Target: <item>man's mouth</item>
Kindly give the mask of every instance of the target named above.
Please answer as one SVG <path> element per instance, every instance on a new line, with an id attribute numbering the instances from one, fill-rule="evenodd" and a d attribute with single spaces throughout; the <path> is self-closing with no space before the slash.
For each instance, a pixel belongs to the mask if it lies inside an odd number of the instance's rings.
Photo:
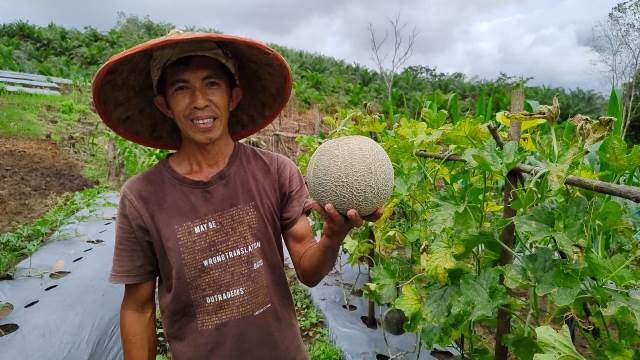
<path id="1" fill-rule="evenodd" d="M 212 116 L 210 117 L 201 117 L 192 119 L 191 121 L 197 128 L 201 129 L 205 129 L 211 127 L 217 118 L 218 117 Z"/>

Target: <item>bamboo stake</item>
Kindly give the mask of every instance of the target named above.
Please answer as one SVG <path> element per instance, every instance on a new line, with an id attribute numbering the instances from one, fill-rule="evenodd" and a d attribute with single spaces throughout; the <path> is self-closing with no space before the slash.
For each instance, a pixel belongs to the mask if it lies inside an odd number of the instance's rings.
<path id="1" fill-rule="evenodd" d="M 366 326 L 371 329 L 377 329 L 377 321 L 375 317 L 375 303 L 371 300 L 369 300 L 368 305 L 368 313 L 366 321 Z M 374 265 L 373 259 L 375 255 L 375 234 L 372 226 L 369 229 L 369 239 L 373 245 L 372 249 L 370 251 L 368 261 L 368 267 L 369 279 L 371 279 L 371 270 Z"/>
<path id="2" fill-rule="evenodd" d="M 508 348 L 503 343 L 503 338 L 510 333 L 511 317 L 510 309 L 499 307 L 497 314 L 497 324 L 495 342 L 495 360 L 507 360 L 509 355 Z M 516 198 L 516 194 L 515 190 L 519 180 L 519 172 L 515 169 L 511 169 L 507 174 L 504 190 L 503 207 L 503 218 L 508 219 L 512 218 L 517 214 L 511 205 Z M 500 256 L 500 265 L 506 265 L 512 263 L 512 251 L 515 241 L 515 226 L 512 221 L 503 230 L 501 234 L 501 241 L 508 248 L 502 248 Z M 522 89 L 517 89 L 512 92 L 511 112 L 521 112 L 524 108 L 524 94 Z M 519 142 L 521 129 L 520 122 L 516 120 L 512 120 L 510 124 L 509 133 L 511 141 Z M 504 285 L 504 276 L 500 275 L 499 284 Z"/>
<path id="3" fill-rule="evenodd" d="M 640 188 L 626 185 L 610 183 L 594 179 L 590 179 L 574 176 L 569 176 L 565 179 L 564 184 L 587 190 L 614 196 L 630 200 L 640 204 Z M 459 156 L 454 154 L 432 153 L 419 151 L 415 154 L 420 157 L 459 162 L 466 162 L 466 160 Z M 515 170 L 535 176 L 540 174 L 546 172 L 545 168 L 523 164 L 515 166 Z"/>

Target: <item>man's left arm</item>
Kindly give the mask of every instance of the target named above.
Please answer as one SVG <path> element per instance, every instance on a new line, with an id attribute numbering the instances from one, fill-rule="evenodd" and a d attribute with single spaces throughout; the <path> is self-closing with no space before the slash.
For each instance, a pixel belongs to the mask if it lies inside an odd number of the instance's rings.
<path id="1" fill-rule="evenodd" d="M 301 282 L 308 286 L 312 287 L 318 284 L 334 266 L 342 242 L 351 229 L 362 226 L 365 221 L 376 221 L 382 214 L 382 209 L 378 209 L 372 214 L 363 218 L 353 209 L 349 210 L 346 217 L 340 214 L 331 204 L 327 204 L 324 208 L 315 201 L 311 207 L 322 217 L 324 224 L 321 239 L 317 241 L 306 216 L 300 216 L 296 223 L 284 233 L 284 239 L 292 259 L 297 275 Z"/>

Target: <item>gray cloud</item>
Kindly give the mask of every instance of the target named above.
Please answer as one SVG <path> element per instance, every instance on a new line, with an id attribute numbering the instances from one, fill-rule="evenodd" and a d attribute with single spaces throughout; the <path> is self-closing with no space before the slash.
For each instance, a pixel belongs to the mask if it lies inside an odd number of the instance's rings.
<path id="1" fill-rule="evenodd" d="M 143 16 L 148 15 L 154 20 L 170 22 L 180 26 L 194 25 L 200 27 L 214 28 L 230 33 L 331 56 L 373 67 L 369 42 L 368 24 L 372 23 L 381 37 L 390 19 L 399 14 L 410 30 L 414 25 L 419 33 L 410 63 L 431 66 L 447 72 L 461 71 L 471 77 L 494 78 L 501 72 L 517 76 L 534 77 L 532 83 L 568 87 L 594 88 L 603 91 L 607 88 L 600 69 L 595 66 L 597 55 L 590 47 L 593 25 L 605 17 L 617 0 L 584 1 L 580 0 L 401 0 L 393 2 L 387 0 L 351 1 L 328 0 L 312 1 L 279 0 L 275 1 L 236 0 L 232 2 L 187 0 L 159 0 L 86 2 L 78 0 L 5 0 L 0 3 L 0 22 L 8 22 L 20 19 L 43 25 L 52 22 L 67 26 L 81 27 L 89 25 L 105 31 L 115 24 L 117 11 Z"/>

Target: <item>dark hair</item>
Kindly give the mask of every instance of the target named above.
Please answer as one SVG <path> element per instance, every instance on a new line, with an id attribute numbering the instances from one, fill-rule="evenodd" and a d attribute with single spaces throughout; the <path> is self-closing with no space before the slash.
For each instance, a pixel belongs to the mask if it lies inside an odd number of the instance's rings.
<path id="1" fill-rule="evenodd" d="M 156 87 L 157 91 L 157 95 L 164 96 L 166 95 L 166 77 L 167 69 L 173 67 L 186 67 L 191 65 L 196 57 L 202 56 L 204 55 L 189 55 L 178 59 L 171 63 L 163 69 L 161 74 L 158 79 Z M 213 58 L 207 57 L 207 58 L 217 62 L 222 70 L 230 89 L 232 89 L 237 86 L 235 78 L 232 73 L 227 67 L 219 61 Z"/>

